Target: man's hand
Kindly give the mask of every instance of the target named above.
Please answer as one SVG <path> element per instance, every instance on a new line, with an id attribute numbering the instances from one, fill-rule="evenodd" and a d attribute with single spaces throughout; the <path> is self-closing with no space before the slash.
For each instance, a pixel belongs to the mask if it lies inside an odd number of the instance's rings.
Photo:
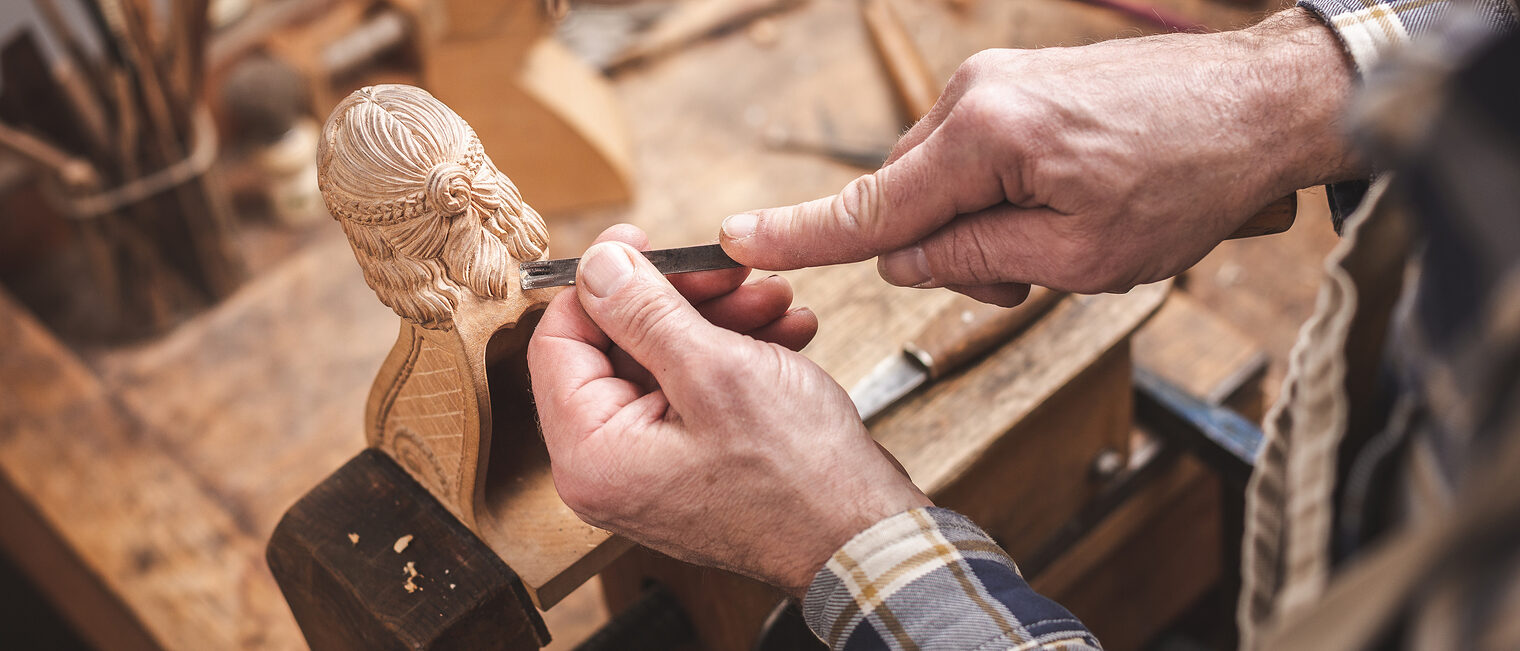
<path id="1" fill-rule="evenodd" d="M 868 434 L 845 391 L 820 368 L 796 352 L 816 334 L 817 318 L 805 309 L 789 310 L 791 286 L 778 276 L 743 285 L 747 268 L 664 277 L 636 250 L 647 246 L 643 233 L 632 227 L 613 227 L 582 257 L 575 290 L 561 293 L 549 304 L 530 342 L 527 361 L 558 493 L 582 519 L 679 559 L 739 572 L 801 595 L 828 557 L 857 533 L 885 517 L 930 503 Z"/>
<path id="2" fill-rule="evenodd" d="M 904 135 L 881 170 L 854 180 L 837 195 L 798 205 L 731 216 L 723 224 L 722 244 L 735 260 L 756 268 L 777 270 L 858 261 L 877 256 L 880 275 L 893 285 L 951 288 L 984 301 L 1011 306 L 1023 300 L 1029 283 L 1082 293 L 1119 292 L 1183 272 L 1272 200 L 1309 185 L 1352 177 L 1356 170 L 1338 123 L 1353 82 L 1349 67 L 1332 32 L 1301 9 L 1291 9 L 1243 32 L 1180 34 L 1111 41 L 1083 47 L 984 51 L 962 63 L 931 112 Z"/>

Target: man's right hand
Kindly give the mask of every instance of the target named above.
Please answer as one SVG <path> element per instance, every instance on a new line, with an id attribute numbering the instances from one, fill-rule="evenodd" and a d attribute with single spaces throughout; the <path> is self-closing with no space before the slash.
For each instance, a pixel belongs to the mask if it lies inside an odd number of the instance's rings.
<path id="1" fill-rule="evenodd" d="M 849 183 L 839 194 L 798 205 L 735 215 L 725 220 L 721 240 L 726 251 L 738 262 L 759 269 L 779 270 L 858 261 L 877 256 L 882 278 L 901 287 L 947 287 L 987 302 L 1010 306 L 1023 301 L 1030 283 L 1080 293 L 1119 292 L 1183 272 L 1272 200 L 1313 184 L 1354 177 L 1358 169 L 1339 125 L 1352 84 L 1352 72 L 1332 32 L 1303 10 L 1291 8 L 1248 30 L 1211 34 L 1178 34 L 1112 41 L 1076 48 L 983 51 L 962 63 L 931 112 L 904 135 L 883 168 Z"/>

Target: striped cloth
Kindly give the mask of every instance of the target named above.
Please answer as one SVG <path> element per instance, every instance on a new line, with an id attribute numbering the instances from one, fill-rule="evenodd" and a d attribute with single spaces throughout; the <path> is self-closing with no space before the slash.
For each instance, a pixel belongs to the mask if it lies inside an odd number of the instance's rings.
<path id="1" fill-rule="evenodd" d="M 946 509 L 928 507 L 905 512 L 884 520 L 861 533 L 839 550 L 816 576 L 806 596 L 803 609 L 808 626 L 834 649 L 1016 650 L 1037 649 L 1082 650 L 1101 648 L 1097 641 L 1075 617 L 1059 605 L 1035 593 L 1023 579 L 1011 558 L 984 532 L 965 517 Z"/>
<path id="2" fill-rule="evenodd" d="M 1512 30 L 1516 24 L 1516 6 L 1513 0 L 1300 0 L 1297 5 L 1314 13 L 1335 31 L 1357 69 L 1364 74 L 1375 66 L 1378 61 L 1396 51 L 1414 37 L 1435 31 L 1452 9 L 1468 10 L 1477 21 L 1501 33 Z"/>

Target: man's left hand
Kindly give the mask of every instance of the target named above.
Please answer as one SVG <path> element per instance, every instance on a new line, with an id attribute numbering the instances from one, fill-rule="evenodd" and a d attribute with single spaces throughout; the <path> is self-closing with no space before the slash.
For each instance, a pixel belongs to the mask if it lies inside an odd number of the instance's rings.
<path id="1" fill-rule="evenodd" d="M 747 268 L 664 277 L 638 251 L 648 244 L 642 232 L 632 227 L 613 227 L 582 258 L 575 290 L 562 292 L 546 309 L 527 351 L 533 386 L 557 491 L 582 519 L 676 558 L 752 576 L 800 596 L 827 559 L 857 533 L 885 517 L 930 503 L 870 436 L 845 391 L 817 365 L 796 352 L 817 332 L 817 318 L 807 309 L 790 309 L 791 285 L 777 276 L 742 285 Z"/>

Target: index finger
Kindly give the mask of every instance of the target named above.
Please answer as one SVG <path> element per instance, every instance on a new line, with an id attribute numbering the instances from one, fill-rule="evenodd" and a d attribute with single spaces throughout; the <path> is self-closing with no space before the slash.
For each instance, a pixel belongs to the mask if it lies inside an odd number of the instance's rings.
<path id="1" fill-rule="evenodd" d="M 741 264 L 759 269 L 784 270 L 860 261 L 907 246 L 930 234 L 957 216 L 1000 203 L 1005 197 L 1004 181 L 979 140 L 984 135 L 974 119 L 960 117 L 953 111 L 927 140 L 877 172 L 857 178 L 836 195 L 796 205 L 744 213 L 725 219 L 720 240 L 726 252 Z"/>

